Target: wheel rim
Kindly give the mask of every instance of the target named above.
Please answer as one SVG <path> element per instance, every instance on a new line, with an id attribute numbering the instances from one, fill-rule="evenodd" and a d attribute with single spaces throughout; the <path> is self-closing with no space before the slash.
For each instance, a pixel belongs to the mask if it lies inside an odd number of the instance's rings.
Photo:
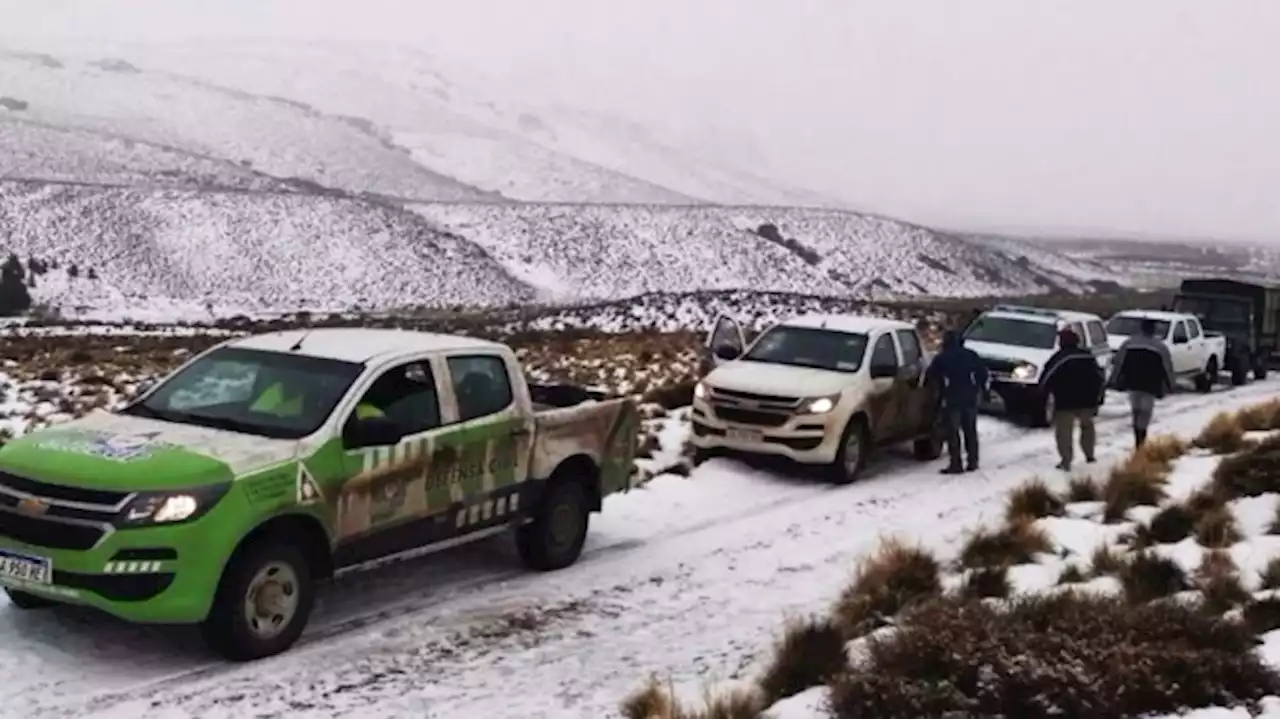
<path id="1" fill-rule="evenodd" d="M 551 515 L 550 528 L 551 540 L 558 546 L 565 546 L 572 543 L 580 530 L 580 514 L 572 504 L 564 503 L 556 506 Z"/>
<path id="2" fill-rule="evenodd" d="M 846 476 L 852 477 L 856 474 L 860 465 L 861 455 L 861 439 L 860 432 L 855 429 L 850 432 L 844 443 L 844 469 Z"/>
<path id="3" fill-rule="evenodd" d="M 282 633 L 292 622 L 297 612 L 299 601 L 299 581 L 296 571 L 285 562 L 270 562 L 262 567 L 254 576 L 246 593 L 244 604 L 244 614 L 248 630 L 258 639 L 272 639 Z"/>

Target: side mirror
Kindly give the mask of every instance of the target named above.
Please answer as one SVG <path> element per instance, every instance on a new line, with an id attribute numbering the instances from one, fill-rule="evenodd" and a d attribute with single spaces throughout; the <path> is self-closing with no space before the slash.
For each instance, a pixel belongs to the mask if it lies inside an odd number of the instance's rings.
<path id="1" fill-rule="evenodd" d="M 898 368 L 896 364 L 886 363 L 872 363 L 869 369 L 871 378 L 875 379 L 896 377 L 898 373 Z"/>
<path id="2" fill-rule="evenodd" d="M 713 354 L 719 359 L 729 361 L 738 359 L 742 353 L 738 348 L 728 344 L 721 344 L 713 347 Z"/>
<path id="3" fill-rule="evenodd" d="M 392 446 L 398 443 L 407 433 L 395 422 L 389 419 L 381 417 L 374 418 L 352 419 L 347 423 L 343 433 L 343 443 L 345 448 L 349 450 L 371 447 Z"/>

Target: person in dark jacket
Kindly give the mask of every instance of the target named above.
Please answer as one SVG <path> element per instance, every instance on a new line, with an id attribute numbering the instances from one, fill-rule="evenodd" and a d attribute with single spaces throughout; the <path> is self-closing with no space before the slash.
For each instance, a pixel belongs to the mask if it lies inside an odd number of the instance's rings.
<path id="1" fill-rule="evenodd" d="M 1079 336 L 1068 328 L 1059 332 L 1060 349 L 1047 361 L 1041 381 L 1042 386 L 1053 398 L 1053 424 L 1060 461 L 1058 469 L 1069 471 L 1073 460 L 1074 425 L 1080 424 L 1080 444 L 1087 462 L 1095 462 L 1096 434 L 1094 419 L 1105 395 L 1106 381 L 1104 373 L 1093 354 L 1080 346 Z"/>
<path id="2" fill-rule="evenodd" d="M 1174 386 L 1174 375 L 1169 350 L 1163 341 L 1155 337 L 1157 325 L 1153 319 L 1144 319 L 1140 321 L 1139 334 L 1126 340 L 1119 349 L 1113 363 L 1111 387 L 1129 393 L 1132 421 L 1136 448 L 1145 443 L 1156 400 L 1171 392 Z"/>
<path id="3" fill-rule="evenodd" d="M 927 371 L 929 381 L 941 383 L 942 411 L 946 412 L 948 432 L 947 442 L 951 462 L 942 472 L 950 474 L 977 470 L 979 461 L 979 446 L 977 430 L 977 412 L 980 396 L 987 391 L 989 376 L 987 367 L 976 353 L 964 347 L 959 331 L 949 330 L 944 334 L 942 351 L 933 359 Z M 962 466 L 961 440 L 962 436 L 967 463 Z"/>

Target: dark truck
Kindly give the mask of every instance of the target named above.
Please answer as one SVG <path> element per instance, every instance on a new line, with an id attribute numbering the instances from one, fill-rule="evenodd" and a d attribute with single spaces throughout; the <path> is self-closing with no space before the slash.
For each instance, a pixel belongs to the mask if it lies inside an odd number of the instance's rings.
<path id="1" fill-rule="evenodd" d="M 1232 384 L 1238 386 L 1247 383 L 1250 369 L 1255 379 L 1264 380 L 1280 345 L 1280 287 L 1270 286 L 1228 279 L 1196 278 L 1183 280 L 1174 301 L 1174 311 L 1196 315 L 1209 336 L 1220 335 L 1226 338 L 1225 370 L 1230 373 Z"/>

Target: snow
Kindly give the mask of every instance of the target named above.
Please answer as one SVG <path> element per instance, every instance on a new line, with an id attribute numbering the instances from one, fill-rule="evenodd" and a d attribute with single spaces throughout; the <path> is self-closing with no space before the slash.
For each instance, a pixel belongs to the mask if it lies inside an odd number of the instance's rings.
<path id="1" fill-rule="evenodd" d="M 76 611 L 24 613 L 0 607 L 0 671 L 10 678 L 2 695 L 6 716 L 128 719 L 261 716 L 286 712 L 295 717 L 466 716 L 531 719 L 616 716 L 617 703 L 654 671 L 688 696 L 725 681 L 741 681 L 757 673 L 784 617 L 823 612 L 847 580 L 850 565 L 887 535 L 911 536 L 948 557 L 971 527 L 1000 520 L 1006 492 L 1034 474 L 1051 472 L 1052 436 L 983 417 L 980 430 L 987 443 L 982 472 L 949 477 L 894 450 L 875 463 L 865 481 L 841 488 L 724 459 L 711 460 L 685 477 L 661 473 L 638 490 L 609 498 L 593 524 L 586 553 L 577 565 L 552 575 L 519 572 L 505 539 L 342 576 L 324 595 L 313 626 L 294 651 L 248 666 L 212 664 L 190 632 L 134 627 Z M 1272 381 L 1206 395 L 1174 395 L 1162 403 L 1154 431 L 1192 433 L 1220 409 L 1238 408 L 1268 398 L 1280 385 Z M 1099 418 L 1099 466 L 1103 468 L 1126 453 L 1132 438 L 1119 400 Z M 1059 544 L 1081 554 L 1093 543 L 1074 518 L 1047 522 Z M 679 412 L 657 421 L 665 453 L 681 437 Z M 1056 558 L 1043 569 L 1017 568 L 1018 581 L 1042 586 L 1061 565 Z M 1115 579 L 1103 578 L 1084 585 L 1095 591 L 1115 591 Z M 782 711 L 802 712 L 807 700 L 794 700 Z"/>
<path id="2" fill-rule="evenodd" d="M 829 705 L 830 697 L 829 689 L 824 686 L 812 688 L 776 703 L 763 715 L 763 719 L 825 719 L 827 706 Z"/>

